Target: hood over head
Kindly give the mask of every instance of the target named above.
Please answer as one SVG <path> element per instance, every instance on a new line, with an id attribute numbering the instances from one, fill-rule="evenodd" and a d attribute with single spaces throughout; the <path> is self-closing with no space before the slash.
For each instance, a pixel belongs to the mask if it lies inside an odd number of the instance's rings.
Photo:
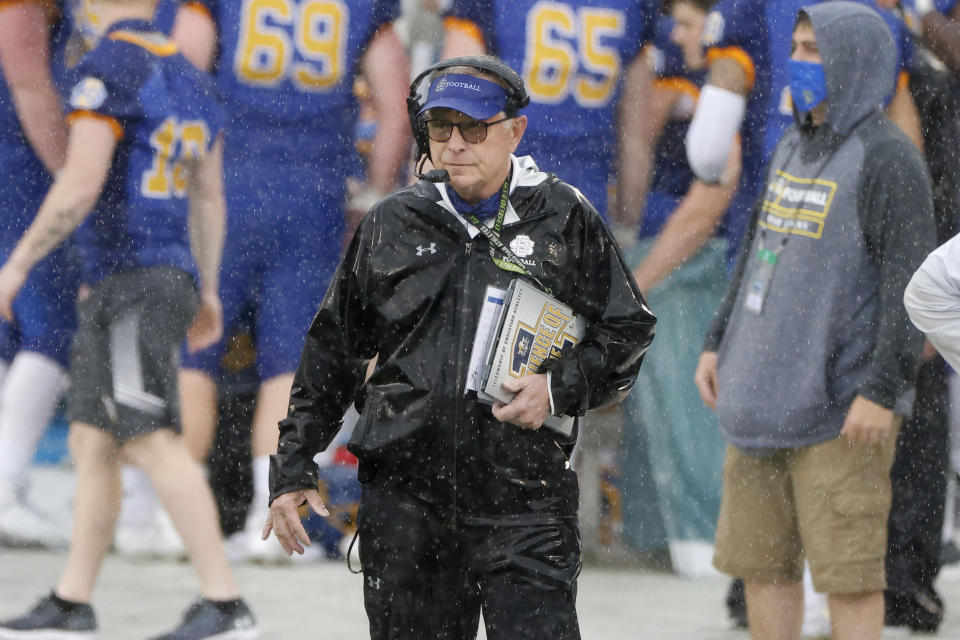
<path id="1" fill-rule="evenodd" d="M 895 42 L 889 28 L 880 15 L 865 5 L 849 1 L 831 1 L 804 7 L 802 11 L 809 16 L 823 62 L 827 86 L 827 108 L 825 123 L 838 134 L 845 135 L 866 115 L 882 108 L 893 93 L 897 58 Z"/>

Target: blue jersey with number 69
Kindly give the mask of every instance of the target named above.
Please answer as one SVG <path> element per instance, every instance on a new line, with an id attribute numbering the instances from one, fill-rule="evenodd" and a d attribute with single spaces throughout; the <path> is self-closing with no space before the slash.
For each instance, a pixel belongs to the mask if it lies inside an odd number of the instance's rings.
<path id="1" fill-rule="evenodd" d="M 91 284 L 110 274 L 161 265 L 175 266 L 196 276 L 196 269 L 190 250 L 187 222 L 188 161 L 207 153 L 222 128 L 223 116 L 211 81 L 177 53 L 176 46 L 146 21 L 124 20 L 111 26 L 93 49 L 80 62 L 75 73 L 79 79 L 70 94 L 68 121 L 91 117 L 109 124 L 118 140 L 112 165 L 98 202 L 77 233 L 77 243 L 84 257 L 84 279 Z"/>
<path id="2" fill-rule="evenodd" d="M 454 0 L 446 22 L 446 28 L 464 30 L 483 41 L 488 51 L 502 59 L 523 77 L 531 102 L 522 112 L 530 121 L 518 152 L 531 155 L 544 170 L 551 171 L 580 189 L 602 214 L 606 208 L 606 193 L 616 146 L 616 110 L 625 71 L 647 41 L 652 38 L 660 3 L 654 0 L 584 0 L 563 2 L 540 0 Z"/>
<path id="3" fill-rule="evenodd" d="M 354 75 L 364 48 L 379 29 L 398 15 L 398 0 L 204 0 L 191 4 L 207 8 L 219 32 L 215 77 L 231 117 L 227 129 L 227 145 L 233 161 L 269 168 L 280 165 L 285 168 L 302 169 L 311 183 L 330 181 L 334 192 L 340 193 L 345 172 L 352 160 L 353 124 L 356 118 L 356 101 L 352 90 Z"/>

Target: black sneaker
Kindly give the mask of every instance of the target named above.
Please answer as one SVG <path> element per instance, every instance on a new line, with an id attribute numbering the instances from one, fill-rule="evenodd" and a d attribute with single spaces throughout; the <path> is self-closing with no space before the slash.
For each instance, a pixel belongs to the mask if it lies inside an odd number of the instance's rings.
<path id="1" fill-rule="evenodd" d="M 731 583 L 725 602 L 727 609 L 731 628 L 737 630 L 746 630 L 749 626 L 747 615 L 745 595 L 745 587 L 742 579 L 736 578 Z"/>
<path id="2" fill-rule="evenodd" d="M 175 629 L 151 640 L 252 640 L 259 637 L 259 631 L 252 613 L 242 599 L 224 607 L 206 599 L 199 599 L 190 605 L 184 614 L 182 623 Z"/>
<path id="3" fill-rule="evenodd" d="M 47 640 L 94 640 L 97 636 L 97 624 L 92 608 L 88 604 L 67 603 L 57 598 L 52 594 L 42 599 L 26 614 L 20 617 L 0 622 L 0 640 L 27 640 L 32 638 Z"/>
<path id="4" fill-rule="evenodd" d="M 908 627 L 911 631 L 925 633 L 936 633 L 943 619 L 944 613 L 944 606 L 939 594 L 932 590 L 909 595 L 893 593 L 889 591 L 885 592 L 885 626 L 892 627 Z"/>

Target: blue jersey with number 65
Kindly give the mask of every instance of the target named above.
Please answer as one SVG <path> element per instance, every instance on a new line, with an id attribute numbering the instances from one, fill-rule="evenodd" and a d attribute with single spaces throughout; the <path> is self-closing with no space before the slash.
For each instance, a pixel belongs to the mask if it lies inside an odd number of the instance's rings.
<path id="1" fill-rule="evenodd" d="M 625 70 L 653 35 L 660 2 L 653 0 L 454 0 L 446 22 L 446 28 L 466 31 L 482 41 L 489 52 L 499 57 L 521 74 L 531 100 L 530 105 L 522 111 L 530 121 L 518 152 L 532 155 L 543 169 L 555 173 L 581 190 L 601 213 L 605 213 L 607 183 L 611 174 L 616 141 L 616 111 Z"/>

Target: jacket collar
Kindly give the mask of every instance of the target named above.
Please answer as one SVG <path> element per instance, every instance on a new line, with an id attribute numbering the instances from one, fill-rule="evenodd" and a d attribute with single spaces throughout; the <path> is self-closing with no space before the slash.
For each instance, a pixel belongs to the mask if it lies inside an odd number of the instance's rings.
<path id="1" fill-rule="evenodd" d="M 516 188 L 537 186 L 547 179 L 548 175 L 540 171 L 532 157 L 528 156 L 518 157 L 511 153 L 512 171 L 509 193 L 512 197 Z M 472 239 L 481 232 L 456 211 L 450 200 L 446 184 L 438 183 L 433 185 L 437 193 L 436 203 L 443 209 L 454 216 L 464 227 Z M 520 222 L 520 217 L 508 199 L 507 209 L 504 216 L 504 226 Z M 493 219 L 486 221 L 487 226 L 492 226 Z"/>

